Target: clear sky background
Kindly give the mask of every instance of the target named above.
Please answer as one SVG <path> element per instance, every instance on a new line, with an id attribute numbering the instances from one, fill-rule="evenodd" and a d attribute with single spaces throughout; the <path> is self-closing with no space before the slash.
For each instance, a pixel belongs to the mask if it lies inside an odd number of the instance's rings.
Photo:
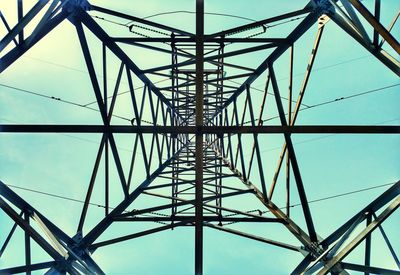
<path id="1" fill-rule="evenodd" d="M 101 124 L 101 118 L 98 112 L 18 90 L 16 88 L 51 96 L 67 101 L 86 104 L 95 100 L 75 29 L 69 21 L 65 21 L 44 39 L 0 75 L 0 123 Z M 326 124 L 394 125 L 400 125 L 400 93 L 398 77 L 331 21 L 325 28 L 314 67 L 303 103 L 312 105 L 388 86 L 394 87 L 302 111 L 297 121 L 298 125 Z M 308 199 L 312 200 L 398 181 L 400 177 L 400 137 L 396 135 L 292 135 Z M 80 200 L 84 200 L 101 136 L 94 134 L 0 134 L 0 180 L 9 185 L 37 190 Z M 107 274 L 192 274 L 194 263 L 194 228 L 185 227 L 159 233 L 100 249 L 92 256 Z M 302 260 L 302 255 L 276 247 L 206 228 L 204 234 L 204 274 L 288 274 Z M 310 204 L 317 232 L 321 237 L 325 237 L 385 190 L 389 186 Z M 234 14 L 255 20 L 259 20 L 303 8 L 307 2 L 290 0 L 274 1 L 215 1 L 209 0 L 204 2 L 206 12 Z M 15 191 L 71 236 L 75 234 L 83 204 L 14 188 Z M 90 3 L 142 17 L 175 10 L 195 11 L 195 0 L 180 0 L 116 1 L 94 0 Z M 294 98 L 299 90 L 317 29 L 316 24 L 299 40 L 295 47 Z M 263 135 L 260 140 L 267 183 L 271 182 L 283 140 L 280 135 Z M 236 225 L 231 226 L 251 233 L 299 245 L 283 226 L 270 224 Z M 0 260 L 0 268 L 24 264 L 23 233 L 18 229 L 9 248 Z M 141 69 L 167 64 L 171 58 L 166 55 L 158 55 L 142 49 L 124 47 Z M 373 237 L 372 265 L 395 269 L 395 265 L 378 231 Z M 194 14 L 180 13 L 153 17 L 154 21 L 194 32 Z M 210 33 L 251 22 L 244 19 L 205 15 L 205 32 Z M 400 227 L 400 214 L 398 210 L 384 223 L 384 227 L 397 253 L 400 253 L 400 239 L 397 234 Z M 112 226 L 99 241 L 157 225 L 127 224 Z M 288 57 L 286 53 L 275 66 L 282 95 L 287 95 Z M 116 135 L 123 164 L 127 171 L 133 140 L 131 135 Z M 227 200 L 227 205 L 243 210 L 264 209 L 250 194 L 239 199 Z M 382 22 L 386 27 L 400 7 L 399 0 L 384 0 L 382 4 Z M 232 58 L 232 62 L 254 67 L 261 63 L 270 51 L 266 50 L 246 56 Z M 102 81 L 101 66 L 101 45 L 90 33 L 86 31 L 100 82 Z M 115 114 L 132 119 L 129 96 L 125 94 L 118 98 Z M 13 26 L 16 21 L 16 4 L 10 1 L 0 1 L 0 9 Z M 83 229 L 86 233 L 102 217 L 104 210 L 100 207 L 90 207 L 87 226 Z M 266 78 L 264 73 L 252 86 L 253 102 L 257 111 L 263 94 L 255 88 L 262 89 Z M 103 205 L 103 169 L 100 169 L 92 202 Z M 266 37 L 282 37 L 300 20 L 282 26 L 269 29 Z M 0 245 L 13 224 L 4 213 L 0 211 Z M 120 184 L 113 166 L 111 178 L 115 180 L 112 190 L 111 204 L 116 205 L 121 197 Z M 112 33 L 127 36 L 131 35 L 126 28 L 98 20 L 99 24 Z M 279 206 L 284 206 L 284 176 L 280 176 L 274 202 Z M 110 56 L 109 69 L 109 88 L 114 84 L 119 63 Z M 267 102 L 264 118 L 274 117 L 277 113 L 272 95 Z M 300 207 L 292 207 L 292 218 L 305 229 Z M 47 260 L 47 256 L 37 248 L 33 250 L 33 262 Z M 362 264 L 362 245 L 348 258 Z M 155 203 L 146 197 L 135 202 L 130 209 Z M 129 90 L 125 77 L 122 81 L 120 92 Z M 400 25 L 396 24 L 392 32 L 399 39 Z M 293 184 L 292 204 L 299 201 Z M 114 118 L 113 123 L 130 125 L 127 121 Z M 259 187 L 256 169 L 251 180 Z M 272 119 L 265 125 L 279 125 L 279 120 Z M 137 183 L 143 179 L 143 173 L 135 173 Z M 225 184 L 242 186 L 237 179 Z M 135 88 L 142 87 L 141 83 L 134 77 Z M 364 0 L 364 4 L 370 7 L 374 1 Z M 245 143 L 249 145 L 253 137 L 245 137 Z M 0 26 L 0 37 L 5 36 L 5 30 Z M 248 145 L 244 154 L 252 153 Z M 230 70 L 226 75 L 232 75 L 236 71 Z M 241 95 L 239 106 L 245 101 Z M 152 81 L 161 80 L 153 76 Z"/>

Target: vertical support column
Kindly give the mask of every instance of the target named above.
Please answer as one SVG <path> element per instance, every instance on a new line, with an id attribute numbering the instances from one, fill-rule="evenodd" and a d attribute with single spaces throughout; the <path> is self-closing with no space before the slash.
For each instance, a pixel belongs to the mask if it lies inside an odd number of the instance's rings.
<path id="1" fill-rule="evenodd" d="M 197 133 L 196 134 L 196 171 L 195 175 L 196 179 L 196 186 L 195 190 L 196 194 L 195 199 L 196 199 L 195 208 L 195 274 L 198 275 L 203 273 L 203 208 L 202 204 L 203 190 L 203 135 L 202 131 L 203 121 L 203 104 L 204 82 L 203 78 L 204 76 L 204 23 L 204 0 L 196 0 L 196 98 L 196 110 L 195 108 Z"/>
<path id="2" fill-rule="evenodd" d="M 380 16 L 381 0 L 375 0 L 375 10 L 374 15 L 377 21 L 379 22 L 380 20 Z M 378 49 L 379 39 L 379 35 L 378 31 L 374 28 L 373 39 L 373 43 L 376 49 Z"/>
<path id="3" fill-rule="evenodd" d="M 218 108 L 221 108 L 224 102 L 223 103 L 224 81 L 223 79 L 224 75 L 224 56 L 223 58 L 225 44 L 221 41 L 219 53 L 222 57 L 219 59 L 218 76 L 219 80 L 220 78 L 219 85 L 217 88 L 220 94 L 216 96 L 219 100 Z M 227 158 L 227 153 L 225 152 L 224 145 L 224 135 L 222 134 L 218 135 L 219 143 L 219 149 L 218 149 L 221 155 L 225 158 Z M 219 193 L 217 194 L 222 194 L 222 158 L 218 158 L 218 163 L 219 169 L 218 171 L 220 176 L 219 177 L 218 182 L 219 190 L 218 188 Z M 223 126 L 224 124 L 223 116 L 223 112 L 221 111 L 219 115 L 219 126 Z M 222 207 L 222 197 L 218 198 L 218 206 Z M 218 215 L 221 219 L 222 217 L 222 209 L 220 208 L 218 210 Z"/>
<path id="4" fill-rule="evenodd" d="M 174 84 L 173 88 L 174 96 L 174 107 L 177 113 L 177 114 L 181 114 L 179 107 L 180 103 L 179 82 L 179 74 L 178 67 L 173 66 L 173 78 Z M 176 157 L 178 158 L 174 160 L 175 176 L 174 174 L 175 180 L 175 184 L 173 193 L 173 197 L 178 197 L 179 193 L 179 179 L 180 161 L 180 157 Z M 173 48 L 173 54 L 172 56 L 174 65 L 178 64 L 178 50 L 175 41 L 174 42 L 175 35 L 173 32 L 171 35 L 172 41 L 171 45 Z M 179 141 L 181 138 L 181 134 L 175 134 L 175 147 L 174 152 L 178 151 L 181 145 Z M 174 125 L 180 125 L 179 118 L 177 115 L 174 115 L 175 119 L 174 120 Z M 174 205 L 174 216 L 177 214 L 178 208 Z M 173 203 L 176 204 L 178 201 L 175 199 Z"/>
<path id="5" fill-rule="evenodd" d="M 108 134 L 105 134 L 106 138 L 105 136 L 105 173 L 105 216 L 109 214 L 109 151 Z M 128 188 L 128 193 L 129 191 L 129 186 Z"/>
<path id="6" fill-rule="evenodd" d="M 23 4 L 22 0 L 18 0 L 18 6 L 17 8 L 18 12 L 17 10 L 18 16 L 18 22 L 20 22 L 22 20 L 23 16 Z M 18 41 L 20 45 L 21 43 L 22 45 L 24 38 L 24 29 L 21 29 L 21 30 L 18 35 L 19 37 Z"/>
<path id="7" fill-rule="evenodd" d="M 292 109 L 292 97 L 293 75 L 293 69 L 294 47 L 294 43 L 290 48 L 290 54 L 289 75 L 289 80 L 288 101 L 288 125 L 291 125 Z M 288 149 L 286 147 L 286 213 L 289 218 L 290 215 L 290 158 Z"/>
<path id="8" fill-rule="evenodd" d="M 371 234 L 368 234 L 366 238 L 365 245 L 365 263 L 364 261 L 365 266 L 369 267 L 370 266 L 371 248 Z M 371 213 L 367 213 L 366 221 L 366 225 L 367 227 L 371 224 L 372 220 L 372 215 Z M 369 275 L 371 273 L 367 272 L 364 272 L 365 275 Z"/>
<path id="9" fill-rule="evenodd" d="M 175 34 L 173 32 L 171 35 L 172 42 L 171 43 L 171 51 L 172 53 L 171 58 L 171 62 L 173 66 L 171 72 L 171 76 L 172 98 L 172 104 L 173 108 L 177 110 L 177 106 L 180 104 L 177 100 L 178 93 L 176 92 L 176 88 L 179 84 L 178 74 L 177 70 L 179 69 L 175 66 L 177 63 L 177 50 L 174 38 L 175 38 Z M 171 194 L 173 207 L 171 209 L 171 216 L 174 218 L 177 212 L 177 208 L 175 205 L 178 201 L 174 198 L 178 196 L 178 179 L 177 181 L 179 167 L 178 165 L 179 161 L 179 157 L 178 159 L 174 160 L 172 164 L 172 190 Z M 177 139 L 178 135 L 171 134 L 172 140 L 172 152 L 176 152 L 178 149 Z M 175 126 L 175 120 L 171 117 L 171 126 Z M 172 224 L 174 223 L 172 220 Z"/>
<path id="10" fill-rule="evenodd" d="M 107 50 L 106 46 L 103 42 L 102 44 L 102 48 L 103 68 L 103 89 L 104 107 L 106 114 L 107 118 L 106 122 L 108 127 L 110 124 L 110 119 L 108 108 L 108 100 L 107 77 Z M 108 135 L 107 133 L 103 136 L 105 136 L 105 159 L 104 163 L 105 167 L 105 202 L 105 216 L 108 215 L 109 211 L 109 148 Z"/>
<path id="11" fill-rule="evenodd" d="M 191 115 L 190 108 L 189 106 L 191 106 L 191 100 L 193 100 L 189 97 L 190 95 L 190 86 L 187 86 L 186 89 L 186 104 L 187 106 L 185 112 L 185 119 L 188 120 L 187 118 Z M 186 150 L 186 160 L 189 164 L 190 153 L 189 150 Z M 189 74 L 186 74 L 186 82 L 189 82 L 190 78 L 189 79 Z M 189 136 L 190 135 L 186 134 L 186 143 L 189 139 Z M 189 121 L 185 122 L 188 123 L 188 122 Z"/>
<path id="12" fill-rule="evenodd" d="M 26 230 L 25 233 L 25 262 L 26 266 L 30 266 L 31 264 L 31 252 L 30 237 L 28 232 Z M 29 226 L 29 214 L 28 212 L 24 212 L 24 219 Z M 27 270 L 26 275 L 30 275 L 31 273 L 32 272 L 28 271 Z"/>

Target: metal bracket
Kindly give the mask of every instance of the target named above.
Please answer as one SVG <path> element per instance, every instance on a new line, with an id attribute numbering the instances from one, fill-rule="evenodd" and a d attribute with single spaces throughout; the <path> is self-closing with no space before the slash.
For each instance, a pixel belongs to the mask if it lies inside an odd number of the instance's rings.
<path id="1" fill-rule="evenodd" d="M 313 0 L 312 2 L 314 6 L 315 11 L 319 13 L 321 14 L 319 15 L 331 15 L 335 13 L 335 8 L 330 1 L 331 0 Z"/>
<path id="2" fill-rule="evenodd" d="M 86 0 L 69 0 L 66 4 L 64 8 L 65 8 L 68 13 L 70 13 L 74 12 L 77 8 L 81 8 L 86 11 L 88 11 L 92 8 L 91 7 L 90 3 Z"/>

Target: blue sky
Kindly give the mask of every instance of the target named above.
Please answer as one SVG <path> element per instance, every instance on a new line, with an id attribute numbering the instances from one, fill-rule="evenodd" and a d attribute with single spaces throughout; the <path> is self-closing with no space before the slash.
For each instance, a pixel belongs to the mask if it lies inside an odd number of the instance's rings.
<path id="1" fill-rule="evenodd" d="M 97 112 L 8 88 L 4 84 L 83 104 L 89 103 L 95 100 L 75 29 L 70 22 L 66 21 L 0 75 L 0 123 L 18 123 L 101 124 L 101 118 Z M 396 135 L 293 135 L 293 140 L 308 197 L 311 200 L 397 181 L 400 177 L 400 137 Z M 4 134 L 0 135 L 0 180 L 8 184 L 83 200 L 90 177 L 101 136 L 96 134 Z M 329 22 L 326 26 L 304 100 L 305 104 L 311 105 L 386 86 L 400 84 L 398 77 L 372 56 L 333 23 Z M 147 236 L 97 250 L 93 257 L 106 272 L 110 274 L 138 274 L 192 274 L 194 262 L 194 229 L 186 227 Z M 287 274 L 302 260 L 302 255 L 265 244 L 205 228 L 204 274 Z M 400 95 L 398 85 L 385 90 L 303 111 L 299 115 L 297 125 L 325 124 L 400 125 Z M 321 237 L 325 237 L 382 192 L 385 188 L 376 189 L 338 198 L 310 204 L 317 232 Z M 209 1 L 205 3 L 205 12 L 226 13 L 258 20 L 302 8 L 307 1 L 284 0 L 277 3 L 270 1 Z M 75 233 L 82 204 L 15 189 L 14 190 L 71 236 Z M 194 11 L 194 0 L 176 0 L 172 1 L 150 0 L 136 4 L 126 0 L 117 1 L 93 0 L 92 3 L 141 17 L 167 11 L 184 10 Z M 315 24 L 298 42 L 295 49 L 294 94 L 298 93 L 317 29 Z M 281 135 L 264 135 L 259 137 L 267 183 L 271 182 L 283 140 Z M 282 226 L 269 224 L 232 225 L 234 228 L 299 245 Z M 9 249 L 0 260 L 0 268 L 23 264 L 23 233 L 19 228 Z M 170 56 L 150 55 L 149 51 L 125 48 L 141 69 L 168 63 Z M 250 22 L 249 20 L 205 15 L 205 33 L 210 33 Z M 375 234 L 372 241 L 375 246 L 372 257 L 372 264 L 388 268 L 396 268 L 379 234 Z M 194 31 L 194 16 L 189 14 L 175 14 L 152 17 L 157 22 Z M 397 210 L 383 225 L 398 254 L 400 242 L 396 232 L 400 226 L 400 214 Z M 286 96 L 288 58 L 287 53 L 274 65 L 282 94 Z M 101 239 L 137 231 L 153 225 L 125 224 L 110 227 Z M 128 166 L 132 145 L 132 135 L 116 135 L 124 168 Z M 243 210 L 263 209 L 256 199 L 247 194 L 243 199 L 227 200 L 227 205 Z M 400 7 L 399 1 L 387 0 L 382 3 L 382 22 L 386 27 Z M 268 55 L 268 49 L 245 57 L 232 58 L 233 62 L 255 67 Z M 132 118 L 129 96 L 125 94 L 118 97 L 115 114 Z M 101 47 L 98 41 L 86 30 L 95 65 L 100 68 Z M 115 206 L 122 197 L 114 166 L 110 177 L 115 180 L 111 193 L 111 204 Z M 15 3 L 1 1 L 0 8 L 13 25 L 16 19 Z M 101 218 L 104 211 L 98 207 L 91 207 L 85 233 Z M 103 204 L 102 168 L 92 198 L 93 203 Z M 4 213 L 0 212 L 1 244 L 13 224 Z M 281 174 L 274 199 L 278 206 L 284 206 L 284 178 Z M 119 63 L 110 54 L 109 75 L 109 88 L 115 80 Z M 264 119 L 277 114 L 273 97 L 268 97 Z M 129 35 L 127 31 L 117 26 L 98 21 L 104 28 L 113 33 Z M 285 34 L 297 21 L 279 28 L 272 28 L 267 33 L 272 36 Z M 295 206 L 292 210 L 292 218 L 305 229 L 301 209 Z M 262 93 L 252 88 L 255 110 L 259 109 Z M 129 208 L 150 205 L 154 202 L 145 196 Z M 37 247 L 33 254 L 33 262 L 48 259 Z M 251 87 L 262 89 L 266 78 L 264 73 Z M 359 262 L 362 251 L 360 247 L 350 257 Z M 128 89 L 126 78 L 121 83 L 121 92 Z M 299 202 L 293 185 L 292 203 Z M 134 176 L 138 183 L 145 174 L 137 172 Z M 396 23 L 392 33 L 400 34 L 400 26 Z M 127 124 L 128 122 L 114 118 L 114 124 Z M 265 125 L 279 125 L 279 120 L 271 120 Z M 134 78 L 135 88 L 142 86 L 138 79 Z M 248 136 L 244 138 L 246 144 L 252 142 L 252 137 Z M 362 2 L 369 7 L 374 1 L 366 0 Z M 238 100 L 240 108 L 244 101 L 243 94 Z M 253 176 L 252 181 L 258 186 L 258 176 Z M 0 37 L 5 36 L 5 30 L 0 27 Z M 240 186 L 240 181 L 233 181 L 231 186 Z M 251 152 L 249 146 L 244 150 L 247 155 Z"/>

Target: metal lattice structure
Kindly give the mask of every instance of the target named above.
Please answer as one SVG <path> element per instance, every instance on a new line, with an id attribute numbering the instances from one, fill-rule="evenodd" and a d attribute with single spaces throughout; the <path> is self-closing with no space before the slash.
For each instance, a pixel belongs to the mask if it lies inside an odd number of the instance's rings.
<path id="1" fill-rule="evenodd" d="M 358 0 L 312 0 L 302 9 L 211 34 L 204 33 L 204 2 L 196 0 L 196 32 L 192 33 L 91 4 L 83 0 L 40 0 L 30 10 L 23 12 L 23 1 L 19 0 L 18 5 L 18 22 L 12 28 L 0 12 L 1 19 L 8 32 L 0 41 L 0 73 L 5 70 L 50 32 L 56 32 L 58 24 L 67 20 L 75 26 L 103 125 L 38 125 L 0 124 L 1 133 L 98 133 L 102 135 L 91 178 L 86 187 L 86 196 L 75 236 L 70 236 L 14 192 L 4 183 L 0 181 L 0 207 L 15 222 L 0 252 L 1 257 L 18 226 L 25 231 L 25 255 L 26 265 L 1 269 L 1 274 L 46 270 L 47 274 L 104 274 L 99 263 L 94 262 L 91 255 L 102 247 L 181 226 L 195 227 L 195 274 L 203 274 L 203 228 L 207 227 L 259 241 L 303 254 L 305 258 L 292 273 L 347 274 L 348 270 L 376 273 L 400 274 L 396 271 L 370 266 L 371 234 L 378 229 L 382 234 L 400 270 L 399 260 L 381 225 L 400 205 L 400 182 L 396 183 L 326 238 L 320 237 L 316 232 L 291 135 L 295 134 L 330 133 L 355 134 L 400 134 L 400 126 L 295 125 L 324 29 L 326 24 L 336 24 L 394 73 L 400 76 L 400 65 L 398 60 L 382 49 L 384 42 L 400 55 L 400 45 L 391 32 L 399 13 L 388 28 L 379 22 L 380 0 L 375 0 L 375 11 L 370 11 Z M 316 30 L 315 40 L 295 106 L 292 108 L 293 57 L 295 44 L 302 35 Z M 284 141 L 273 181 L 266 183 L 259 138 L 264 134 L 282 134 Z M 297 246 L 230 228 L 227 223 L 276 223 L 291 233 L 299 242 Z M 105 214 L 92 229 L 84 227 L 101 160 L 105 161 Z M 148 69 L 141 69 L 126 51 L 126 47 L 141 47 L 165 54 L 171 62 Z M 116 124 L 112 120 L 120 84 L 124 78 L 128 84 L 133 118 L 128 124 Z M 112 225 L 119 222 L 156 222 L 164 225 L 102 241 L 97 241 Z M 262 28 L 267 29 L 268 25 L 299 16 L 303 17 L 300 22 L 293 26 L 285 37 L 271 37 L 243 36 L 244 31 Z M 288 51 L 290 55 L 288 107 L 284 107 L 274 65 Z M 241 211 L 224 205 L 224 199 L 249 195 L 264 205 L 269 215 Z M 131 21 L 129 37 L 119 37 L 99 24 L 92 14 Z M 132 157 L 128 168 L 122 165 L 115 135 L 130 134 L 134 140 Z M 251 68 L 225 60 L 230 58 L 267 49 L 271 50 L 263 61 Z M 107 76 L 107 60 L 110 55 L 119 60 L 120 65 L 113 91 L 107 88 L 106 76 L 103 87 L 98 78 L 98 71 Z M 280 126 L 264 125 L 263 114 L 268 93 L 274 98 L 280 122 Z M 286 206 L 283 210 L 276 205 L 273 195 L 283 166 L 286 168 Z M 290 195 L 294 192 L 299 197 L 306 228 L 302 228 L 290 217 Z M 102 68 L 96 68 L 87 38 L 88 33 L 95 36 L 102 49 Z M 35 264 L 31 260 L 31 241 L 35 242 L 54 260 Z M 253 82 L 267 73 L 262 101 L 255 103 L 251 91 Z M 357 247 L 365 243 L 365 261 L 363 265 L 347 262 L 345 257 Z M 159 203 L 150 207 L 130 210 L 132 205 L 141 196 L 158 197 Z M 110 208 L 109 189 L 118 186 L 124 197 L 115 207 Z M 114 162 L 119 179 L 118 185 L 109 181 L 109 162 Z M 169 81 L 169 85 L 153 83 L 153 76 Z M 251 155 L 245 155 L 242 150 L 251 141 Z M 39 20 L 29 31 L 25 28 L 40 14 Z M 138 179 L 138 161 L 144 169 L 142 178 Z M 367 225 L 350 237 L 364 220 Z M 237 50 L 228 50 L 226 45 L 239 45 Z M 151 30 L 149 35 L 141 35 L 140 30 Z M 240 183 L 241 189 L 231 184 L 231 180 Z M 291 172 L 295 188 L 290 188 Z M 138 82 L 144 86 L 140 89 L 136 88 Z M 367 33 L 373 30 L 372 39 Z M 228 69 L 236 72 L 227 75 Z M 240 81 L 236 86 L 231 80 Z"/>

